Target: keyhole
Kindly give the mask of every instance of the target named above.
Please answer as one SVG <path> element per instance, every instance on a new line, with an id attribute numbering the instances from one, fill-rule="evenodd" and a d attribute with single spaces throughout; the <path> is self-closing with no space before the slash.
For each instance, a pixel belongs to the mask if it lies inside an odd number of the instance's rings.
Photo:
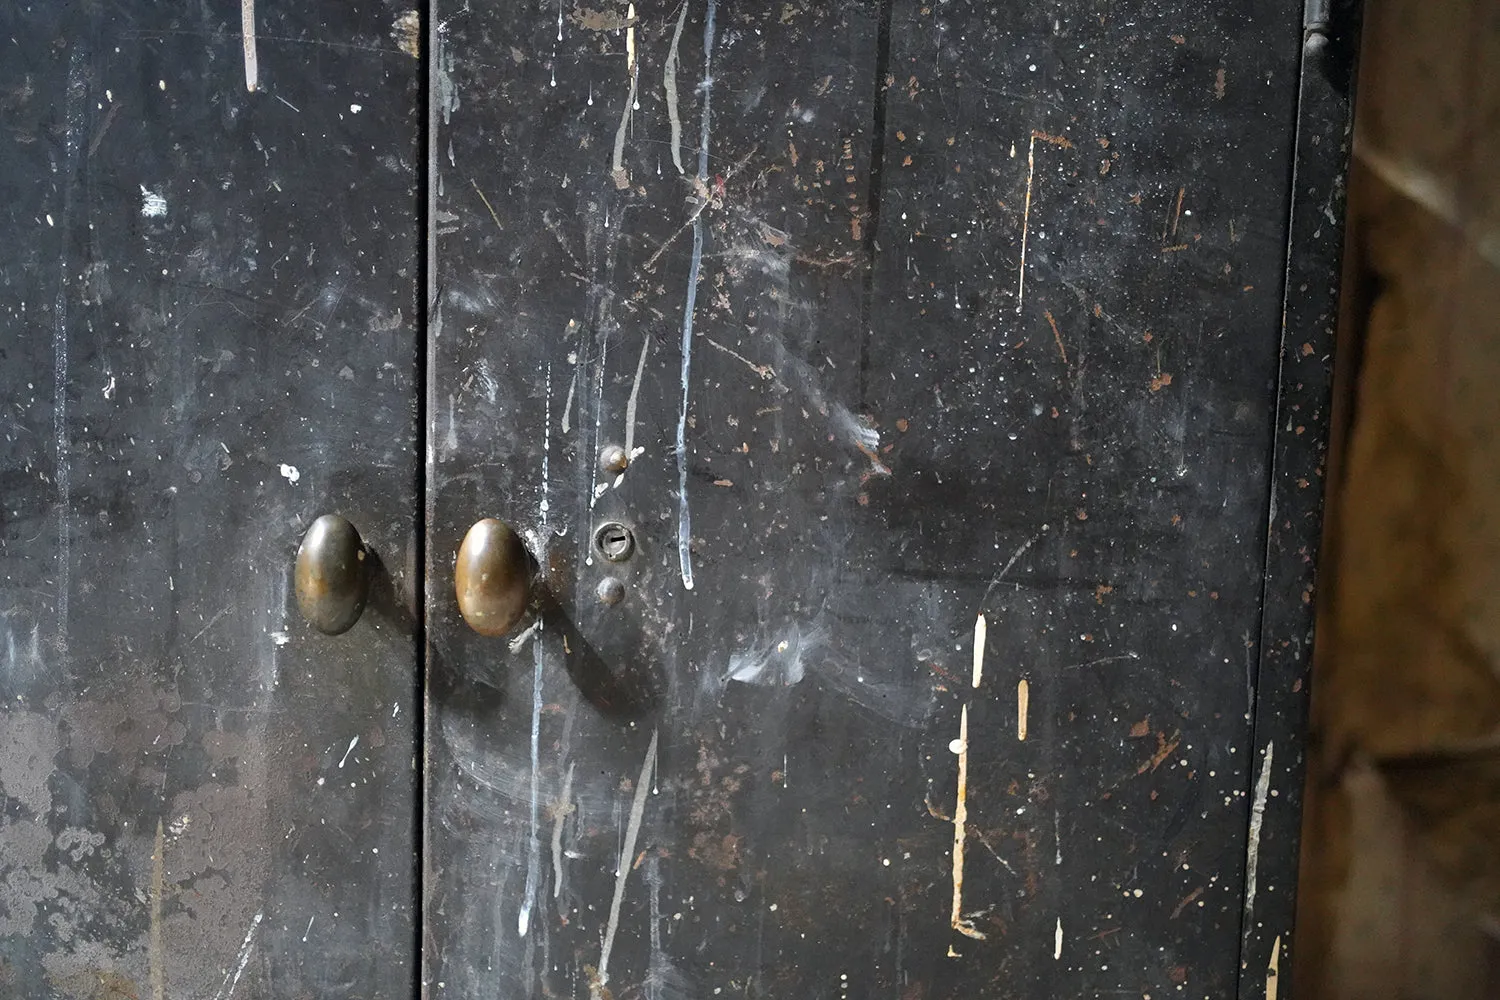
<path id="1" fill-rule="evenodd" d="M 612 562 L 621 562 L 629 558 L 634 549 L 634 539 L 630 530 L 624 525 L 617 522 L 607 522 L 599 527 L 595 536 L 595 543 L 604 558 Z"/>

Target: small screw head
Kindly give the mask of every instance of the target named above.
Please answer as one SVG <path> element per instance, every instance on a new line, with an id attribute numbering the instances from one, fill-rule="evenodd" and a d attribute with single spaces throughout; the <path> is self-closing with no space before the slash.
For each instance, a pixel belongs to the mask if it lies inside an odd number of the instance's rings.
<path id="1" fill-rule="evenodd" d="M 598 528 L 595 535 L 595 545 L 606 560 L 613 562 L 623 562 L 633 554 L 635 544 L 633 535 L 629 528 L 618 522 L 607 522 Z"/>
<path id="2" fill-rule="evenodd" d="M 612 444 L 604 447 L 601 451 L 599 461 L 601 469 L 608 474 L 617 475 L 624 472 L 629 464 L 629 457 L 622 446 Z"/>
<path id="3" fill-rule="evenodd" d="M 625 585 L 617 577 L 607 576 L 600 581 L 596 589 L 597 598 L 604 604 L 612 606 L 621 602 L 625 596 Z"/>

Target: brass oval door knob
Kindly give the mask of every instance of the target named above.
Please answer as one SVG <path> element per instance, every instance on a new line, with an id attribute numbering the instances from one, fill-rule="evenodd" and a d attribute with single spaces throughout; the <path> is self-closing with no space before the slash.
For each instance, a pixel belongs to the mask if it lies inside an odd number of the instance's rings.
<path id="1" fill-rule="evenodd" d="M 346 518 L 335 514 L 326 514 L 316 519 L 305 534 L 296 557 L 294 579 L 296 596 L 301 613 L 319 632 L 335 635 L 348 631 L 359 618 L 366 603 L 369 579 L 369 562 L 367 550 L 357 530 Z"/>
<path id="2" fill-rule="evenodd" d="M 475 523 L 466 534 L 458 551 L 455 569 L 455 588 L 458 606 L 464 619 L 474 631 L 487 636 L 500 636 L 511 630 L 523 615 L 530 600 L 531 561 L 523 542 L 509 526 L 497 519 L 485 518 Z"/>

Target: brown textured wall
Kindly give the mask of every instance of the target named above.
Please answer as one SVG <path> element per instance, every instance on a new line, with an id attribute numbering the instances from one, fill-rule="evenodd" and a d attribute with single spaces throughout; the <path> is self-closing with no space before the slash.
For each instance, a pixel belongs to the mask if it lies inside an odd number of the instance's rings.
<path id="1" fill-rule="evenodd" d="M 1500 911 L 1500 4 L 1493 0 L 1368 0 L 1360 75 L 1341 359 L 1351 373 L 1343 399 L 1346 418 L 1330 500 L 1322 584 L 1299 922 L 1296 994 L 1309 1000 L 1494 1000 L 1500 993 L 1492 968 L 1494 940 L 1485 914 Z"/>

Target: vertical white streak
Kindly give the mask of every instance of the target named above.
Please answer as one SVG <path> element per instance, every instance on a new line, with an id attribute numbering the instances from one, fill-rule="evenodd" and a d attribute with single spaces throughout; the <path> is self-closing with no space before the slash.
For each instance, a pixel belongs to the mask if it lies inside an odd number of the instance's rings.
<path id="1" fill-rule="evenodd" d="M 672 161 L 679 175 L 685 173 L 680 152 L 682 133 L 677 91 L 677 74 L 679 47 L 686 20 L 688 4 L 687 0 L 683 1 L 663 69 L 663 83 L 669 120 Z"/>
<path id="2" fill-rule="evenodd" d="M 973 637 L 972 687 L 977 689 L 981 684 L 987 634 L 987 620 L 982 612 L 977 615 Z"/>
<path id="3" fill-rule="evenodd" d="M 650 343 L 650 336 L 644 337 L 632 388 L 627 401 L 625 441 L 624 448 L 627 462 L 634 459 L 634 442 L 638 401 L 639 393 Z"/>
<path id="4" fill-rule="evenodd" d="M 530 832 L 526 884 L 518 916 L 518 935 L 524 938 L 528 933 L 531 914 L 538 887 L 540 867 L 539 812 L 539 748 L 540 718 L 543 701 L 543 668 L 544 662 L 542 634 L 539 629 L 533 648 L 533 689 L 530 752 L 531 775 L 530 782 Z"/>
<path id="5" fill-rule="evenodd" d="M 1249 929 L 1257 890 L 1258 863 L 1260 850 L 1260 841 L 1270 784 L 1273 755 L 1273 742 L 1268 742 L 1254 792 L 1249 825 L 1249 843 L 1246 868 L 1246 885 L 1244 909 L 1244 926 Z"/>
<path id="6" fill-rule="evenodd" d="M 571 796 L 575 762 L 570 762 L 564 779 L 562 792 L 554 809 L 552 837 L 552 847 L 554 886 L 554 899 L 560 898 L 563 877 L 562 858 L 562 846 L 561 842 L 564 823 L 568 814 L 572 813 Z"/>
<path id="7" fill-rule="evenodd" d="M 598 968 L 598 981 L 601 986 L 608 982 L 608 965 L 619 920 L 626 882 L 632 861 L 656 761 L 659 731 L 654 729 L 636 786 L 622 851 L 617 865 L 615 888 Z"/>
<path id="8" fill-rule="evenodd" d="M 68 276 L 69 272 L 68 249 L 70 241 L 73 192 L 77 183 L 84 116 L 84 102 L 87 92 L 82 52 L 81 48 L 74 50 L 69 67 L 65 141 L 66 169 L 60 218 L 61 232 L 58 257 L 58 291 L 54 306 L 53 346 L 54 350 L 54 439 L 56 451 L 55 484 L 57 488 L 57 588 L 58 648 L 65 670 L 69 645 L 69 613 L 71 578 L 71 471 L 67 399 L 69 385 Z"/>
<path id="9" fill-rule="evenodd" d="M 233 995 L 248 963 L 253 946 L 254 935 L 263 918 L 263 913 L 257 913 L 253 918 L 237 957 L 236 967 L 225 975 L 225 979 L 217 995 L 216 1000 L 229 1000 Z"/>
<path id="10" fill-rule="evenodd" d="M 617 188 L 624 189 L 629 186 L 629 178 L 623 164 L 624 147 L 631 117 L 637 100 L 638 78 L 639 74 L 635 63 L 633 46 L 634 30 L 632 17 L 632 26 L 628 28 L 630 41 L 629 66 L 629 85 L 625 103 L 615 137 L 611 167 L 611 175 Z"/>
<path id="11" fill-rule="evenodd" d="M 1060 917 L 1056 921 L 1054 940 L 1054 960 L 1061 960 L 1064 941 L 1064 933 Z"/>
<path id="12" fill-rule="evenodd" d="M 542 624 L 539 619 L 533 626 L 536 636 L 533 646 L 533 688 L 530 753 L 530 833 L 526 885 L 518 916 L 518 935 L 526 938 L 538 888 L 540 872 L 539 801 L 539 767 L 540 719 L 543 702 L 543 683 L 544 649 Z M 544 445 L 542 466 L 541 539 L 538 555 L 545 562 L 546 554 L 542 548 L 550 543 L 549 515 L 550 448 L 552 369 L 550 361 L 547 366 L 544 387 Z"/>
<path id="13" fill-rule="evenodd" d="M 241 19 L 246 91 L 255 92 L 258 86 L 258 67 L 255 16 L 255 0 L 241 0 Z"/>
<path id="14" fill-rule="evenodd" d="M 688 477 L 686 435 L 690 385 L 692 332 L 697 286 L 702 262 L 704 226 L 701 211 L 693 219 L 693 248 L 689 272 L 683 323 L 681 378 L 682 399 L 677 430 L 676 453 L 679 475 L 679 509 L 678 542 L 680 569 L 684 587 L 690 591 L 694 587 L 691 559 L 691 520 L 687 488 Z M 703 93 L 697 178 L 701 188 L 707 185 L 711 115 L 712 57 L 715 29 L 716 0 L 708 0 L 704 34 L 704 76 L 701 87 Z"/>
<path id="15" fill-rule="evenodd" d="M 1024 287 L 1026 271 L 1026 259 L 1029 231 L 1029 212 L 1031 205 L 1034 174 L 1034 150 L 1036 138 L 1034 134 L 1029 141 L 1027 161 L 1028 172 L 1023 214 L 1023 228 L 1019 270 L 1017 300 L 1017 314 L 1021 313 L 1024 300 Z"/>
<path id="16" fill-rule="evenodd" d="M 153 1000 L 165 1000 L 165 977 L 162 932 L 162 902 L 164 890 L 164 827 L 160 817 L 156 825 L 155 843 L 152 857 L 153 869 L 149 898 L 150 910 L 148 966 Z"/>

